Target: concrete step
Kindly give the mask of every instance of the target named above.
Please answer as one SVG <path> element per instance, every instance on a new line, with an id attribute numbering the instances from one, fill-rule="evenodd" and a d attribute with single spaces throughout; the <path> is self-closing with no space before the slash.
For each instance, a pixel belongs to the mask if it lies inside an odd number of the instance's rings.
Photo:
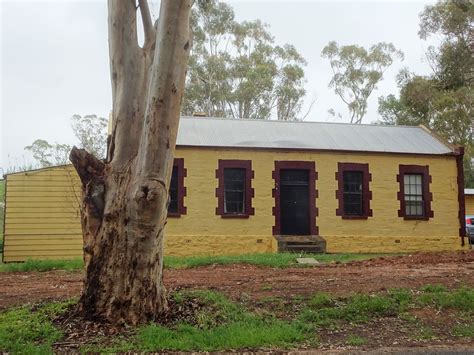
<path id="1" fill-rule="evenodd" d="M 326 242 L 324 238 L 320 236 L 316 235 L 306 235 L 304 236 L 276 236 L 278 243 L 278 252 L 294 252 L 317 253 L 326 253 Z"/>

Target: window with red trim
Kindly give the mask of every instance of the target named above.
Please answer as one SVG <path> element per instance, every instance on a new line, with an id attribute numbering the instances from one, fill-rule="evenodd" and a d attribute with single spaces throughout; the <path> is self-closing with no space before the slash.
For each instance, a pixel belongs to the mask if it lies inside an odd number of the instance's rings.
<path id="1" fill-rule="evenodd" d="M 247 218 L 255 213 L 252 204 L 252 199 L 254 196 L 254 190 L 251 186 L 251 181 L 254 176 L 251 166 L 251 160 L 219 160 L 216 175 L 218 179 L 218 187 L 216 190 L 216 196 L 218 199 L 218 205 L 216 209 L 216 215 L 220 215 L 224 218 Z"/>
<path id="2" fill-rule="evenodd" d="M 184 158 L 176 158 L 174 160 L 171 180 L 169 190 L 169 195 L 170 201 L 168 207 L 168 217 L 179 217 L 182 215 L 186 214 L 186 208 L 184 205 L 184 198 L 186 194 L 186 189 L 184 185 L 184 177 L 186 177 L 186 170 L 184 167 Z"/>
<path id="3" fill-rule="evenodd" d="M 429 166 L 407 165 L 399 165 L 399 175 L 397 175 L 397 180 L 399 183 L 400 189 L 398 193 L 398 198 L 400 202 L 400 209 L 398 212 L 399 217 L 403 217 L 404 219 L 427 220 L 433 217 L 434 213 L 431 209 L 432 194 L 429 190 L 429 185 L 431 182 L 431 177 L 429 174 Z"/>
<path id="4" fill-rule="evenodd" d="M 372 192 L 370 191 L 369 184 L 371 177 L 368 164 L 352 163 L 338 163 L 338 171 L 336 174 L 336 179 L 338 182 L 338 189 L 336 192 L 336 197 L 339 203 L 338 207 L 335 214 L 345 219 L 366 219 L 372 215 L 372 211 L 370 208 L 370 202 L 372 198 Z"/>

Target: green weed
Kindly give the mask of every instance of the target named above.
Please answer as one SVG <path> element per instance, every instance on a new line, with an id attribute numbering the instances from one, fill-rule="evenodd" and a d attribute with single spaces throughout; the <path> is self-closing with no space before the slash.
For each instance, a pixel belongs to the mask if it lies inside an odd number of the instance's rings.
<path id="1" fill-rule="evenodd" d="M 431 328 L 427 326 L 422 326 L 419 330 L 417 335 L 415 338 L 415 339 L 426 340 L 435 339 L 436 337 L 436 335 L 432 328 Z"/>
<path id="2" fill-rule="evenodd" d="M 23 307 L 9 310 L 0 314 L 0 351 L 16 353 L 47 354 L 51 353 L 51 345 L 62 337 L 62 332 L 55 328 L 51 321 L 55 317 L 66 310 L 71 303 L 72 302 L 57 302 L 35 307 Z"/>
<path id="3" fill-rule="evenodd" d="M 366 339 L 360 336 L 356 335 L 349 335 L 346 339 L 346 344 L 352 346 L 361 346 L 365 344 L 366 344 Z"/>
<path id="4" fill-rule="evenodd" d="M 106 348 L 100 337 L 80 350 L 86 352 L 120 352 L 133 351 L 142 352 L 165 351 L 221 351 L 225 350 L 275 348 L 286 349 L 296 346 L 317 346 L 318 339 L 315 335 L 320 327 L 351 329 L 351 324 L 364 322 L 386 317 L 396 317 L 407 322 L 419 322 L 404 311 L 417 307 L 430 307 L 451 308 L 457 310 L 458 321 L 464 323 L 452 328 L 451 336 L 474 338 L 474 326 L 472 322 L 472 312 L 466 309 L 467 305 L 461 298 L 466 298 L 471 305 L 474 289 L 465 287 L 460 289 L 450 290 L 435 286 L 428 286 L 419 291 L 414 292 L 404 289 L 395 289 L 383 294 L 371 295 L 358 294 L 347 298 L 336 298 L 324 293 L 318 293 L 309 299 L 300 300 L 297 308 L 287 307 L 295 316 L 290 320 L 277 318 L 272 310 L 279 307 L 279 302 L 287 306 L 288 299 L 274 297 L 260 300 L 259 309 L 248 309 L 243 304 L 232 301 L 222 294 L 206 290 L 184 290 L 173 294 L 174 307 L 190 307 L 195 311 L 185 313 L 166 325 L 152 324 L 136 328 L 129 335 L 117 336 Z M 16 353 L 52 353 L 52 344 L 62 338 L 62 332 L 54 326 L 51 320 L 67 308 L 71 302 L 61 302 L 32 307 L 25 307 L 12 309 L 0 314 L 0 351 Z M 432 329 L 420 322 L 419 331 L 415 333 L 416 339 L 431 340 L 437 337 L 437 328 Z M 352 334 L 345 339 L 347 345 L 358 346 L 366 344 L 367 340 L 360 336 Z"/>
<path id="5" fill-rule="evenodd" d="M 304 335 L 295 327 L 288 323 L 274 319 L 270 321 L 259 319 L 255 317 L 248 317 L 243 321 L 233 322 L 229 324 L 218 326 L 208 329 L 200 329 L 184 324 L 180 325 L 174 329 L 170 329 L 155 325 L 151 325 L 140 330 L 137 337 L 138 344 L 140 344 L 140 350 L 145 351 L 170 350 L 185 351 L 197 350 L 204 351 L 215 351 L 227 349 L 256 348 L 267 346 L 276 346 L 285 347 L 304 339 Z"/>
<path id="6" fill-rule="evenodd" d="M 309 302 L 309 306 L 302 311 L 299 317 L 300 322 L 312 323 L 315 327 L 321 327 L 333 325 L 338 321 L 359 322 L 365 322 L 375 317 L 388 317 L 397 315 L 404 309 L 396 300 L 388 295 L 356 295 L 344 300 L 338 300 L 338 302 L 333 302 L 329 296 L 322 294 L 318 294 Z"/>
<path id="7" fill-rule="evenodd" d="M 261 254 L 249 254 L 230 256 L 207 256 L 181 257 L 165 256 L 164 259 L 165 268 L 182 269 L 216 264 L 220 265 L 237 264 L 245 264 L 281 268 L 301 265 L 296 263 L 296 258 L 301 255 L 293 253 L 263 253 Z M 82 259 L 76 259 L 72 260 L 28 260 L 22 263 L 12 263 L 0 264 L 0 272 L 16 272 L 37 271 L 60 270 L 78 270 L 84 267 Z M 323 263 L 336 262 L 346 262 L 374 258 L 383 254 L 309 254 L 305 256 L 314 258 Z M 266 285 L 269 291 L 271 286 Z"/>
<path id="8" fill-rule="evenodd" d="M 150 352 L 166 350 L 183 351 L 216 351 L 228 349 L 259 348 L 267 346 L 288 347 L 305 339 L 305 333 L 295 324 L 278 319 L 270 314 L 263 315 L 251 313 L 239 305 L 232 302 L 222 295 L 211 291 L 199 290 L 180 292 L 178 298 L 183 304 L 188 298 L 203 305 L 195 316 L 195 324 L 178 323 L 169 327 L 153 324 L 138 329 L 135 338 L 122 341 L 107 349 L 99 349 L 92 347 L 86 347 L 83 351 L 93 351 L 120 352 L 130 350 Z"/>
<path id="9" fill-rule="evenodd" d="M 474 338 L 474 323 L 472 323 L 468 324 L 458 325 L 453 328 L 453 333 L 455 336 L 462 337 Z"/>
<path id="10" fill-rule="evenodd" d="M 422 292 L 417 299 L 417 303 L 422 306 L 434 306 L 438 308 L 449 308 L 471 313 L 473 312 L 474 296 L 474 289 L 465 287 L 460 288 L 453 291 L 447 290 L 444 286 L 436 285 L 429 285 L 422 288 Z"/>
<path id="11" fill-rule="evenodd" d="M 429 284 L 424 286 L 419 289 L 423 292 L 428 293 L 442 293 L 447 291 L 447 288 L 443 285 L 438 284 L 432 285 L 433 284 Z"/>
<path id="12" fill-rule="evenodd" d="M 82 259 L 64 260 L 34 260 L 30 259 L 22 263 L 6 263 L 0 264 L 0 272 L 19 272 L 38 271 L 61 270 L 65 270 L 69 271 L 82 269 L 84 266 Z"/>
<path id="13" fill-rule="evenodd" d="M 164 261 L 165 267 L 172 268 L 190 268 L 216 264 L 220 265 L 235 264 L 246 264 L 281 268 L 293 266 L 302 266 L 296 263 L 296 258 L 300 257 L 300 254 L 292 253 L 262 253 L 260 254 L 249 254 L 229 256 L 205 256 L 181 257 L 165 256 Z M 312 257 L 322 263 L 337 262 L 347 262 L 357 260 L 363 260 L 378 257 L 384 254 L 305 254 L 304 257 Z"/>
<path id="14" fill-rule="evenodd" d="M 324 293 L 317 293 L 310 299 L 308 303 L 311 308 L 314 309 L 318 309 L 332 305 L 334 301 L 332 299 L 328 294 Z"/>

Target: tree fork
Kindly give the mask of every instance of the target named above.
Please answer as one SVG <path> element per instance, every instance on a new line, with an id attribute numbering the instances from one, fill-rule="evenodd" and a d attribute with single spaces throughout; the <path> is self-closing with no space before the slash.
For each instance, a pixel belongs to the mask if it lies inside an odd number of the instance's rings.
<path id="1" fill-rule="evenodd" d="M 166 295 L 163 283 L 163 242 L 167 213 L 168 193 L 175 149 L 181 103 L 190 48 L 189 18 L 192 0 L 162 0 L 159 21 L 153 26 L 146 0 L 138 0 L 143 21 L 145 40 L 143 47 L 138 46 L 136 28 L 136 5 L 134 0 L 108 0 L 109 24 L 109 45 L 113 103 L 112 120 L 112 131 L 107 159 L 104 163 L 82 149 L 73 148 L 70 158 L 82 181 L 83 201 L 81 212 L 85 257 L 86 272 L 83 291 L 79 304 L 80 309 L 88 319 L 104 319 L 114 323 L 136 324 L 153 320 L 162 312 L 167 310 Z"/>

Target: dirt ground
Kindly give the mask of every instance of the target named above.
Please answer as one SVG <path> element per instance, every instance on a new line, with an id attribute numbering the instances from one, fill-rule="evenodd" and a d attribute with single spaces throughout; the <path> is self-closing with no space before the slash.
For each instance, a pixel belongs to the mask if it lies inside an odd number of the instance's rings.
<path id="1" fill-rule="evenodd" d="M 399 287 L 415 288 L 428 284 L 442 284 L 452 288 L 466 285 L 474 287 L 474 251 L 467 252 L 423 253 L 411 255 L 380 258 L 343 264 L 328 264 L 305 268 L 286 268 L 282 269 L 244 265 L 217 265 L 179 270 L 165 269 L 165 283 L 169 290 L 187 288 L 206 288 L 222 292 L 234 299 L 239 299 L 245 294 L 256 300 L 269 296 L 291 297 L 295 295 L 309 295 L 322 291 L 341 296 L 357 292 L 376 292 Z M 30 304 L 48 300 L 69 298 L 79 295 L 82 287 L 82 271 L 68 272 L 59 271 L 36 272 L 0 273 L 0 310 L 15 305 Z"/>

